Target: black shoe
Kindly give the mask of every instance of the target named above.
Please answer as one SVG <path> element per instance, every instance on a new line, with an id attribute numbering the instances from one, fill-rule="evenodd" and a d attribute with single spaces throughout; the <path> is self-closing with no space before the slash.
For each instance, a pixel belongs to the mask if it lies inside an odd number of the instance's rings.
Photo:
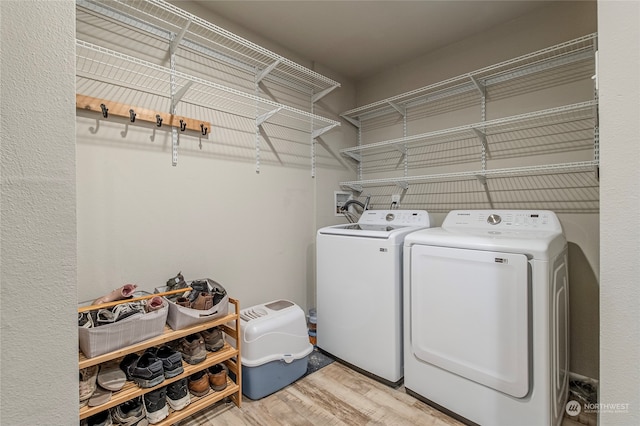
<path id="1" fill-rule="evenodd" d="M 166 396 L 167 388 L 166 386 L 150 392 L 143 396 L 144 404 L 146 411 L 146 416 L 149 423 L 153 424 L 161 421 L 168 416 L 168 407 L 166 401 Z"/>
<path id="2" fill-rule="evenodd" d="M 169 346 L 165 345 L 159 348 L 150 348 L 146 351 L 152 352 L 156 357 L 162 361 L 165 378 L 172 378 L 184 372 L 184 369 L 182 363 L 182 354 Z"/>
<path id="3" fill-rule="evenodd" d="M 166 397 L 168 405 L 174 410 L 180 410 L 190 404 L 190 397 L 188 387 L 188 383 L 187 378 L 184 378 L 170 384 L 166 387 L 167 391 Z"/>
<path id="4" fill-rule="evenodd" d="M 135 364 L 139 357 L 140 356 L 134 353 L 130 354 L 126 355 L 120 363 L 119 366 L 121 370 L 125 373 L 127 381 L 128 380 L 134 380 L 131 376 L 130 371 L 131 367 Z"/>
<path id="5" fill-rule="evenodd" d="M 91 416 L 87 420 L 87 426 L 109 426 L 113 424 L 109 409 L 103 411 Z"/>
<path id="6" fill-rule="evenodd" d="M 145 351 L 141 357 L 132 365 L 129 368 L 129 372 L 134 382 L 143 388 L 151 388 L 163 382 L 165 378 L 164 376 L 163 363 L 161 360 L 150 351 Z"/>

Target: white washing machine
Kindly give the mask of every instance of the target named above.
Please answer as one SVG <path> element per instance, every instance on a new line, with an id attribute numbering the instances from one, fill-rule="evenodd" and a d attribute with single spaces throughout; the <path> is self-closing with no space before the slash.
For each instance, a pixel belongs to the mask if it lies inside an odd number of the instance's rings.
<path id="1" fill-rule="evenodd" d="M 560 425 L 567 400 L 568 384 L 568 293 L 567 246 L 558 217 L 551 211 L 459 211 L 449 212 L 441 227 L 418 231 L 406 237 L 404 245 L 404 326 L 405 387 L 410 394 L 468 423 L 496 426 L 531 425 Z"/>
<path id="2" fill-rule="evenodd" d="M 404 237 L 408 234 L 431 225 L 431 219 L 427 211 L 395 210 L 365 210 L 357 223 L 338 225 L 321 228 L 317 234 L 317 346 L 345 363 L 389 385 L 399 384 L 403 377 L 402 314 L 402 257 Z"/>

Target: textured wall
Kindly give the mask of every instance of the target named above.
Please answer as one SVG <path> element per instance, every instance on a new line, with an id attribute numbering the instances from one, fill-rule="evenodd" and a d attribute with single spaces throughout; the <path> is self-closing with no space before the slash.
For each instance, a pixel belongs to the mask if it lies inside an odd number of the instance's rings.
<path id="1" fill-rule="evenodd" d="M 0 370 L 1 396 L 0 424 L 8 426 L 21 425 L 71 425 L 77 423 L 78 379 L 76 317 L 75 144 L 74 55 L 74 1 L 52 1 L 0 1 L 2 54 L 1 75 L 1 115 L 2 119 L 1 172 L 1 307 L 0 311 L 1 363 Z"/>
<path id="2" fill-rule="evenodd" d="M 616 413 L 614 409 L 601 409 L 599 425 L 640 425 L 640 306 L 640 264 L 638 260 L 640 233 L 640 191 L 638 185 L 640 181 L 640 102 L 640 2 L 598 2 L 599 40 L 599 57 L 601 168 L 601 301 L 601 363 L 600 402 L 606 404 L 629 404 L 626 410 Z"/>

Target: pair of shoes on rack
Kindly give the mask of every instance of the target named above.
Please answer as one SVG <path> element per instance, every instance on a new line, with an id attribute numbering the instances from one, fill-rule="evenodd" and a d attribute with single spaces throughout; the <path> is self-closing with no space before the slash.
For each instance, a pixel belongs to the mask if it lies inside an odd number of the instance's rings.
<path id="1" fill-rule="evenodd" d="M 216 352 L 223 348 L 225 342 L 224 337 L 222 330 L 218 327 L 214 327 L 209 329 L 201 331 L 205 344 L 206 350 L 213 352 Z"/>
<path id="2" fill-rule="evenodd" d="M 184 378 L 163 387 L 152 391 L 142 396 L 147 420 L 151 424 L 158 423 L 168 416 L 168 406 L 177 411 L 182 409 L 189 405 L 191 401 L 188 389 L 187 379 Z"/>
<path id="3" fill-rule="evenodd" d="M 166 386 L 167 390 L 166 394 L 166 398 L 167 402 L 172 409 L 177 411 L 182 409 L 190 404 L 190 396 L 188 388 L 188 382 L 187 378 L 183 378 Z"/>
<path id="4" fill-rule="evenodd" d="M 196 333 L 184 337 L 177 341 L 175 349 L 181 353 L 184 360 L 186 362 L 193 365 L 197 364 L 205 360 L 207 355 L 204 337 L 201 333 Z"/>
<path id="5" fill-rule="evenodd" d="M 143 388 L 151 388 L 163 382 L 165 378 L 171 378 L 181 374 L 184 370 L 182 363 L 182 355 L 169 346 L 165 345 L 159 348 L 148 348 L 140 357 L 136 354 L 127 354 L 120 363 L 120 367 L 128 379 L 133 381 Z"/>
<path id="6" fill-rule="evenodd" d="M 191 375 L 188 382 L 189 391 L 196 396 L 204 396 L 209 392 L 209 388 L 215 391 L 220 391 L 225 389 L 227 385 L 227 378 L 228 368 L 223 364 L 216 364 L 208 369 L 202 370 Z"/>
<path id="7" fill-rule="evenodd" d="M 140 395 L 113 408 L 111 414 L 113 421 L 120 425 L 133 426 L 133 425 L 142 426 L 141 420 L 145 419 L 146 415 L 146 412 Z M 147 421 L 143 421 L 146 425 Z"/>
<path id="8" fill-rule="evenodd" d="M 148 423 L 153 424 L 160 422 L 167 417 L 169 413 L 166 399 L 167 391 L 167 386 L 165 386 L 147 393 L 143 395 L 143 401 Z"/>
<path id="9" fill-rule="evenodd" d="M 79 393 L 80 407 L 87 405 L 91 407 L 98 406 L 107 403 L 111 398 L 113 390 L 120 390 L 124 384 L 124 378 L 121 372 L 113 371 L 111 364 L 106 364 L 102 366 L 97 365 L 80 370 L 79 383 Z"/>

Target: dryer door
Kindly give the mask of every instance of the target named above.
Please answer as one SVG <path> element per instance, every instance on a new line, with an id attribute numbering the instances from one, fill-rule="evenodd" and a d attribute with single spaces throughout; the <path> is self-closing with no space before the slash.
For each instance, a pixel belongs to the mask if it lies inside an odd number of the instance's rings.
<path id="1" fill-rule="evenodd" d="M 530 274 L 526 255 L 517 254 L 415 245 L 411 248 L 410 286 L 411 350 L 418 359 L 468 379 L 518 398 L 526 396 L 529 391 L 529 307 L 528 299 Z"/>

